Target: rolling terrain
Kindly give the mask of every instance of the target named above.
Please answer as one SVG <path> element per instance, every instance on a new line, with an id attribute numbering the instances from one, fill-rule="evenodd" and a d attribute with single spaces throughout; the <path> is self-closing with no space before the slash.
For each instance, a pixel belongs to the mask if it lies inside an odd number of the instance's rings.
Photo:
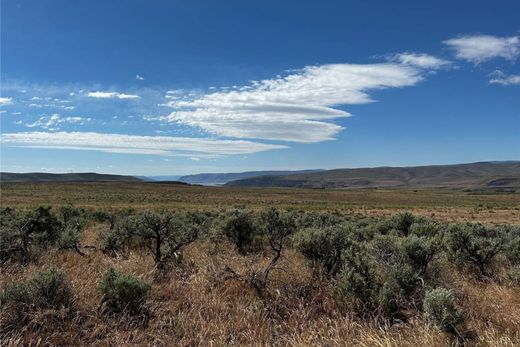
<path id="1" fill-rule="evenodd" d="M 262 176 L 268 176 L 273 177 L 289 175 L 294 174 L 301 174 L 312 173 L 322 171 L 320 170 L 301 170 L 297 171 L 252 171 L 237 173 L 204 173 L 191 175 L 187 175 L 176 178 L 179 181 L 192 184 L 213 185 L 222 185 L 232 181 L 251 178 Z"/>
<path id="2" fill-rule="evenodd" d="M 386 188 L 429 188 L 483 190 L 514 190 L 520 188 L 520 162 L 516 161 L 509 162 L 483 162 L 467 164 L 429 166 L 409 167 L 388 167 L 328 170 L 324 171 L 280 176 L 262 176 L 249 178 L 228 182 L 227 186 L 258 187 L 324 188 L 341 189 Z"/>
<path id="3" fill-rule="evenodd" d="M 141 182 L 142 179 L 132 176 L 106 174 L 90 173 L 65 173 L 61 174 L 47 173 L 20 173 L 0 172 L 0 180 L 2 183 L 15 182 Z"/>

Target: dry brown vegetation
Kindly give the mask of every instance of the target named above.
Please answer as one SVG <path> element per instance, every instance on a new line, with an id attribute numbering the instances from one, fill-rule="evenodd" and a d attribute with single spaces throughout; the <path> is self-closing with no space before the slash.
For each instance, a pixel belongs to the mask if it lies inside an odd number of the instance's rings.
<path id="1" fill-rule="evenodd" d="M 3 183 L 1 191 L 2 197 L 0 206 L 5 207 L 34 207 L 42 205 L 55 206 L 72 205 L 85 208 L 112 211 L 128 208 L 136 210 L 191 209 L 217 210 L 233 206 L 246 206 L 250 208 L 262 208 L 268 206 L 306 210 L 325 211 L 337 210 L 343 213 L 371 216 L 388 216 L 400 210 L 411 211 L 415 214 L 434 217 L 440 220 L 451 222 L 471 221 L 492 224 L 512 223 L 520 224 L 520 195 L 506 192 L 470 192 L 446 190 L 349 190 L 297 189 L 269 188 L 209 187 L 156 183 Z"/>
<path id="2" fill-rule="evenodd" d="M 7 284 L 28 279 L 37 272 L 52 267 L 63 269 L 74 295 L 74 304 L 70 310 L 39 310 L 29 313 L 29 323 L 21 327 L 11 328 L 5 326 L 6 317 L 2 317 L 2 346 L 73 346 L 82 345 L 105 346 L 244 346 L 447 346 L 456 344 L 455 338 L 426 322 L 421 314 L 410 312 L 401 320 L 390 322 L 375 318 L 367 319 L 350 312 L 334 300 L 334 282 L 317 272 L 308 259 L 292 248 L 287 248 L 270 279 L 269 290 L 261 295 L 235 274 L 245 275 L 255 269 L 263 269 L 273 256 L 266 248 L 257 253 L 241 254 L 230 241 L 204 238 L 187 246 L 183 252 L 183 261 L 166 271 L 158 271 L 150 255 L 136 249 L 113 256 L 101 252 L 100 233 L 109 228 L 108 223 L 94 223 L 81 233 L 81 244 L 95 247 L 85 249 L 84 257 L 72 250 L 47 249 L 39 251 L 31 262 L 24 266 L 13 261 L 1 266 L 0 287 L 5 288 Z M 346 215 L 388 215 L 404 206 L 416 203 L 420 214 L 448 220 L 460 220 L 459 210 L 469 213 L 462 218 L 494 223 L 493 216 L 503 214 L 504 221 L 515 222 L 519 211 L 506 202 L 510 195 L 489 195 L 477 196 L 453 193 L 459 200 L 451 205 L 447 199 L 440 209 L 434 206 L 447 192 L 428 192 L 428 202 L 416 202 L 416 192 L 404 192 L 397 204 L 399 192 L 361 192 L 222 190 L 211 188 L 144 185 L 144 190 L 125 185 L 119 186 L 117 190 L 101 189 L 99 185 L 86 185 L 85 189 L 72 185 L 11 185 L 2 188 L 2 206 L 33 206 L 43 204 L 59 205 L 69 203 L 85 207 L 115 209 L 134 206 L 137 210 L 152 208 L 203 209 L 211 205 L 214 209 L 240 204 L 258 208 L 272 204 L 305 209 L 339 210 Z M 520 288 L 512 286 L 502 280 L 479 278 L 439 258 L 443 269 L 435 274 L 438 282 L 449 285 L 465 315 L 465 346 L 520 346 Z M 100 312 L 101 293 L 95 288 L 99 279 L 108 267 L 134 275 L 152 284 L 146 303 L 148 313 L 139 315 L 107 315 Z M 378 205 L 381 200 L 382 207 L 366 208 L 364 204 Z"/>
<path id="3" fill-rule="evenodd" d="M 30 326 L 16 332 L 3 341 L 2 346 L 35 345 L 83 345 L 106 346 L 149 345 L 162 346 L 224 345 L 351 346 L 446 346 L 454 343 L 452 338 L 416 317 L 406 323 L 380 326 L 375 322 L 364 322 L 340 310 L 330 297 L 330 283 L 316 281 L 306 260 L 295 252 L 288 252 L 279 267 L 284 270 L 273 273 L 273 297 L 268 299 L 258 297 L 254 291 L 242 282 L 226 278 L 225 267 L 229 266 L 238 271 L 245 271 L 251 262 L 268 262 L 268 255 L 248 258 L 240 256 L 229 243 L 219 244 L 202 242 L 190 246 L 185 253 L 186 264 L 162 277 L 157 278 L 151 258 L 134 252 L 123 258 L 109 258 L 97 250 L 83 257 L 72 251 L 49 251 L 42 255 L 36 263 L 25 267 L 14 265 L 2 268 L 2 288 L 7 283 L 27 278 L 39 270 L 54 266 L 64 269 L 76 297 L 75 308 L 70 312 L 39 312 L 32 317 Z M 479 282 L 453 270 L 452 274 L 447 274 L 456 289 L 456 296 L 462 298 L 461 307 L 469 315 L 468 326 L 477 336 L 468 345 L 487 346 L 518 346 L 520 342 L 520 294 L 518 289 L 494 283 Z M 100 295 L 96 289 L 97 280 L 108 266 L 132 273 L 153 283 L 149 299 L 151 317 L 147 326 L 143 326 L 138 317 L 119 317 L 107 318 L 99 314 Z M 84 244 L 90 244 L 98 238 L 96 228 L 90 228 L 83 234 Z"/>

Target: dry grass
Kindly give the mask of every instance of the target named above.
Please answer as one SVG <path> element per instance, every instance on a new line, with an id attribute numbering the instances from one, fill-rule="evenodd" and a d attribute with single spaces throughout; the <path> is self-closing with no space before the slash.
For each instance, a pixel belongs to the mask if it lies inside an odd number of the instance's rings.
<path id="1" fill-rule="evenodd" d="M 426 323 L 420 315 L 412 316 L 409 322 L 384 326 L 375 321 L 360 320 L 336 306 L 332 296 L 333 284 L 313 274 L 307 261 L 299 254 L 289 249 L 271 277 L 269 292 L 262 297 L 243 281 L 232 277 L 228 267 L 243 276 L 253 269 L 259 269 L 269 261 L 269 253 L 242 256 L 227 242 L 198 241 L 185 249 L 183 263 L 162 276 L 158 276 L 151 257 L 136 251 L 113 259 L 99 251 L 99 233 L 107 225 L 97 224 L 82 233 L 82 244 L 96 246 L 97 250 L 89 249 L 84 257 L 72 251 L 48 250 L 27 266 L 12 264 L 1 267 L 0 285 L 2 289 L 9 283 L 29 278 L 38 271 L 54 266 L 64 269 L 76 298 L 72 311 L 37 311 L 30 314 L 30 324 L 4 332 L 0 346 L 174 346 L 447 346 L 455 344 L 451 337 Z M 273 206 L 303 210 L 337 211 L 359 216 L 388 216 L 403 209 L 445 221 L 476 221 L 488 224 L 503 223 L 520 223 L 520 207 L 511 194 L 478 194 L 443 191 L 329 191 L 319 190 L 218 188 L 149 184 L 2 184 L 2 206 L 24 208 L 43 204 L 57 206 L 69 204 L 90 209 L 117 210 L 131 207 L 137 210 L 186 209 L 216 210 L 236 205 L 245 205 L 252 209 Z M 479 281 L 444 264 L 445 271 L 438 274 L 438 281 L 452 288 L 467 317 L 466 328 L 474 337 L 466 342 L 471 346 L 520 346 L 520 289 L 510 287 L 503 283 Z M 148 301 L 150 317 L 108 316 L 99 313 L 101 297 L 96 288 L 97 280 L 110 265 L 118 270 L 131 273 L 153 284 Z"/>
<path id="2" fill-rule="evenodd" d="M 8 283 L 29 278 L 37 271 L 53 266 L 63 268 L 76 296 L 75 308 L 70 312 L 39 311 L 31 315 L 29 324 L 22 328 L 10 331 L 2 337 L 1 346 L 76 346 L 81 345 L 104 346 L 274 346 L 448 346 L 455 343 L 450 337 L 425 323 L 420 315 L 414 316 L 409 322 L 382 327 L 374 322 L 359 320 L 338 308 L 331 297 L 332 284 L 313 275 L 308 263 L 299 253 L 288 250 L 279 267 L 273 274 L 269 292 L 262 298 L 243 281 L 231 278 L 224 268 L 229 267 L 241 274 L 268 261 L 269 254 L 242 256 L 227 242 L 216 243 L 208 240 L 189 245 L 184 254 L 184 262 L 163 276 L 157 276 L 150 256 L 132 251 L 125 257 L 111 258 L 94 249 L 83 257 L 71 251 L 50 250 L 41 255 L 37 261 L 25 267 L 15 264 L 2 267 L 1 284 L 2 289 Z M 520 290 L 493 282 L 484 284 L 455 271 L 441 275 L 441 280 L 449 281 L 468 318 L 467 329 L 476 335 L 467 344 L 478 346 L 520 346 Z M 135 275 L 152 283 L 148 304 L 151 316 L 148 322 L 142 317 L 103 316 L 98 309 L 101 298 L 96 289 L 97 280 L 109 266 Z M 99 245 L 97 235 L 103 224 L 86 229 L 82 236 L 84 244 Z"/>
<path id="3" fill-rule="evenodd" d="M 476 221 L 488 224 L 507 223 L 520 224 L 520 198 L 510 193 L 478 193 L 444 190 L 328 190 L 264 188 L 216 187 L 188 186 L 171 184 L 139 183 L 3 183 L 1 187 L 2 198 L 0 205 L 18 208 L 35 207 L 41 205 L 61 206 L 70 204 L 88 209 L 117 210 L 132 208 L 136 210 L 189 209 L 217 210 L 234 206 L 246 206 L 252 209 L 273 206 L 303 210 L 339 211 L 343 213 L 374 216 L 388 216 L 400 210 L 407 210 L 419 215 L 432 216 L 440 220 L 450 222 Z"/>

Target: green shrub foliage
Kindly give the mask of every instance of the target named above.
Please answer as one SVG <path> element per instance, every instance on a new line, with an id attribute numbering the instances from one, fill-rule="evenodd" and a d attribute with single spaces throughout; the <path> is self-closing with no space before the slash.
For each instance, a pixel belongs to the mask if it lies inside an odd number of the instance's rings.
<path id="1" fill-rule="evenodd" d="M 436 288 L 426 292 L 423 304 L 425 318 L 430 322 L 442 330 L 458 335 L 459 336 L 458 327 L 463 321 L 463 315 L 456 305 L 454 296 L 452 291 L 444 288 Z"/>
<path id="2" fill-rule="evenodd" d="M 124 245 L 136 245 L 147 248 L 151 253 L 157 268 L 162 269 L 167 261 L 177 259 L 182 248 L 196 240 L 204 227 L 207 216 L 200 214 L 193 214 L 177 212 L 156 213 L 154 212 L 144 212 L 134 216 L 122 217 L 111 232 L 107 233 L 103 241 L 106 249 L 116 249 L 120 248 Z"/>
<path id="3" fill-rule="evenodd" d="M 260 214 L 258 223 L 260 232 L 267 238 L 271 250 L 274 254 L 273 258 L 260 276 L 252 275 L 252 285 L 259 290 L 267 287 L 268 283 L 269 275 L 281 257 L 283 248 L 287 238 L 293 234 L 296 228 L 294 216 L 291 212 L 286 212 L 278 210 L 274 208 L 269 208 Z"/>
<path id="4" fill-rule="evenodd" d="M 408 212 L 403 212 L 397 214 L 393 216 L 389 219 L 383 222 L 379 226 L 379 231 L 384 234 L 394 231 L 401 235 L 406 236 L 409 234 L 412 229 L 412 226 L 417 223 L 422 224 L 426 221 L 424 218 L 416 216 Z"/>
<path id="5" fill-rule="evenodd" d="M 17 310 L 26 310 L 26 306 L 31 304 L 32 300 L 29 288 L 27 284 L 22 282 L 16 282 L 8 285 L 7 286 L 0 296 L 0 304 L 2 308 L 10 304 L 15 306 Z"/>
<path id="6" fill-rule="evenodd" d="M 352 242 L 350 238 L 350 225 L 341 224 L 336 226 L 318 227 L 313 227 L 301 230 L 293 236 L 293 243 L 294 247 L 304 254 L 308 258 L 314 261 L 320 262 L 329 275 L 334 275 L 340 270 L 342 253 L 350 246 Z"/>
<path id="7" fill-rule="evenodd" d="M 392 302 L 390 299 L 390 294 L 379 271 L 376 259 L 370 255 L 366 247 L 360 244 L 353 244 L 348 250 L 343 253 L 344 269 L 338 281 L 336 291 L 336 298 L 339 303 L 348 307 L 361 314 L 390 315 L 395 312 L 394 308 L 389 306 Z"/>
<path id="8" fill-rule="evenodd" d="M 471 224 L 462 224 L 452 225 L 446 233 L 445 242 L 446 250 L 451 259 L 461 265 L 469 265 L 477 269 L 482 276 L 490 276 L 489 270 L 495 259 L 496 255 L 504 249 L 506 242 L 506 236 L 502 229 L 498 228 L 487 228 L 479 224 Z"/>
<path id="9" fill-rule="evenodd" d="M 73 295 L 70 287 L 66 280 L 63 271 L 54 268 L 36 273 L 29 281 L 9 284 L 1 295 L 0 300 L 3 308 L 9 305 L 17 310 L 22 310 L 27 311 L 33 308 L 55 309 L 70 308 L 73 303 Z"/>
<path id="10" fill-rule="evenodd" d="M 3 210 L 0 214 L 0 257 L 1 261 L 21 259 L 26 264 L 31 257 L 31 252 L 34 247 L 46 248 L 57 244 L 59 248 L 68 249 L 74 249 L 80 253 L 79 236 L 86 223 L 83 210 L 68 206 L 60 208 L 59 213 L 53 213 L 50 207 L 39 207 L 33 210 L 25 211 L 18 211 L 8 208 Z"/>
<path id="11" fill-rule="evenodd" d="M 520 287 L 520 265 L 513 265 L 507 270 L 506 274 L 508 282 L 513 286 L 515 286 Z"/>
<path id="12" fill-rule="evenodd" d="M 350 247 L 342 252 L 343 271 L 338 282 L 337 297 L 341 303 L 347 303 L 358 312 L 372 312 L 376 315 L 392 319 L 401 317 L 403 309 L 415 308 L 422 300 L 424 280 L 432 260 L 436 254 L 437 248 L 436 239 L 409 233 L 405 234 L 402 230 L 393 229 L 387 233 L 380 234 L 376 233 L 371 241 L 363 241 L 359 242 L 352 240 Z M 405 217 L 399 219 L 410 220 L 406 214 Z"/>
<path id="13" fill-rule="evenodd" d="M 29 285 L 33 299 L 33 302 L 39 307 L 57 309 L 63 307 L 68 307 L 72 304 L 73 296 L 70 288 L 65 279 L 64 273 L 60 270 L 53 268 L 50 270 L 39 272 L 30 280 Z"/>
<path id="14" fill-rule="evenodd" d="M 258 249 L 260 234 L 256 226 L 254 216 L 249 212 L 242 210 L 233 210 L 222 215 L 219 219 L 219 229 L 222 234 L 233 242 L 240 253 L 244 254 Z"/>
<path id="15" fill-rule="evenodd" d="M 4 261 L 9 259 L 13 260 L 19 257 L 26 264 L 30 257 L 31 246 L 36 245 L 45 247 L 55 243 L 59 237 L 61 229 L 61 224 L 56 215 L 53 214 L 50 207 L 39 207 L 34 210 L 28 211 L 17 211 L 8 208 L 3 210 L 0 214 L 0 237 L 1 241 L 0 252 L 0 258 Z"/>
<path id="16" fill-rule="evenodd" d="M 111 311 L 118 312 L 126 311 L 133 312 L 138 311 L 144 302 L 149 289 L 151 288 L 149 284 L 130 274 L 127 274 L 115 271 L 113 268 L 109 268 L 102 276 L 98 284 L 98 290 L 103 294 L 103 302 Z"/>
<path id="17" fill-rule="evenodd" d="M 512 265 L 520 265 L 520 236 L 513 238 L 505 248 L 505 255 Z"/>

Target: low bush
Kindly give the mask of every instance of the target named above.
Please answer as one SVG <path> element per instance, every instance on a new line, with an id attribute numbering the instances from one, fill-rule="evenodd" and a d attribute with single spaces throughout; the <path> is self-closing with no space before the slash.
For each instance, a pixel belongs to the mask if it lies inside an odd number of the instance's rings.
<path id="1" fill-rule="evenodd" d="M 403 237 L 401 233 L 393 231 L 385 235 L 376 235 L 372 241 L 360 243 L 353 242 L 353 247 L 343 252 L 344 269 L 338 284 L 338 292 L 342 299 L 347 299 L 358 312 L 372 311 L 377 315 L 391 319 L 402 318 L 402 311 L 406 309 L 414 309 L 422 300 L 424 281 L 424 276 L 433 257 L 436 249 L 432 240 L 427 238 L 414 235 Z"/>
<path id="2" fill-rule="evenodd" d="M 510 241 L 506 247 L 505 246 L 504 252 L 507 258 L 512 265 L 520 265 L 520 237 L 515 237 Z"/>
<path id="3" fill-rule="evenodd" d="M 349 237 L 350 233 L 350 226 L 341 223 L 341 225 L 317 228 L 315 227 L 304 229 L 296 233 L 293 237 L 293 246 L 308 258 L 313 261 L 319 262 L 324 268 L 328 275 L 335 275 L 341 266 L 341 260 L 342 252 L 350 246 L 351 242 Z"/>
<path id="4" fill-rule="evenodd" d="M 115 254 L 115 253 L 123 251 L 127 242 L 130 237 L 130 230 L 133 230 L 134 226 L 134 219 L 130 217 L 122 217 L 118 218 L 114 217 L 114 218 L 111 222 L 110 228 L 101 232 L 100 236 L 101 244 L 101 248 L 104 253 Z"/>
<path id="5" fill-rule="evenodd" d="M 506 236 L 502 229 L 498 228 L 487 228 L 479 224 L 469 224 L 459 224 L 453 225 L 447 230 L 444 241 L 445 247 L 449 257 L 458 264 L 462 266 L 468 265 L 478 270 L 481 276 L 490 276 L 490 269 L 498 253 L 504 249 L 506 241 Z"/>
<path id="6" fill-rule="evenodd" d="M 508 282 L 513 286 L 517 286 L 520 287 L 520 265 L 513 265 L 507 270 L 506 274 Z"/>
<path id="7" fill-rule="evenodd" d="M 80 237 L 82 230 L 84 226 L 84 221 L 76 218 L 72 218 L 67 221 L 63 226 L 60 232 L 59 236 L 57 240 L 57 244 L 60 249 L 70 249 L 76 251 L 79 255 L 84 255 L 80 248 Z"/>
<path id="8" fill-rule="evenodd" d="M 35 308 L 46 309 L 53 309 L 70 308 L 73 303 L 73 295 L 70 287 L 65 278 L 63 272 L 54 268 L 49 269 L 49 270 L 38 272 L 29 280 L 25 282 L 16 282 L 7 286 L 0 296 L 2 310 L 8 307 L 20 313 L 25 313 Z"/>
<path id="9" fill-rule="evenodd" d="M 409 229 L 409 235 L 414 235 L 420 237 L 433 238 L 437 237 L 440 233 L 442 229 L 442 225 L 437 222 L 430 220 L 426 220 L 421 222 L 416 222 L 411 225 Z"/>
<path id="10" fill-rule="evenodd" d="M 69 206 L 70 207 L 62 207 L 57 214 L 53 213 L 50 207 L 39 207 L 31 211 L 16 211 L 12 209 L 4 209 L 0 214 L 0 237 L 1 241 L 0 250 L 0 260 L 15 260 L 20 259 L 26 264 L 31 257 L 34 246 L 42 248 L 57 245 L 61 248 L 71 248 L 81 253 L 79 249 L 79 234 L 87 222 L 83 217 L 83 211 Z"/>
<path id="11" fill-rule="evenodd" d="M 255 223 L 254 216 L 249 212 L 241 210 L 233 210 L 221 215 L 217 222 L 220 235 L 221 234 L 232 241 L 236 247 L 238 251 L 242 254 L 258 250 L 260 245 L 260 235 Z"/>
<path id="12" fill-rule="evenodd" d="M 270 262 L 259 277 L 257 281 L 251 282 L 259 292 L 267 287 L 270 273 L 274 268 L 276 264 L 280 259 L 287 239 L 293 234 L 296 228 L 294 216 L 291 212 L 281 211 L 274 208 L 270 208 L 265 210 L 259 215 L 258 222 L 260 232 L 266 237 L 271 250 L 274 254 Z"/>
<path id="13" fill-rule="evenodd" d="M 426 272 L 437 250 L 437 244 L 431 239 L 424 236 L 420 237 L 415 235 L 411 235 L 401 241 L 401 245 L 406 258 L 406 262 L 412 266 L 417 276 L 422 277 Z"/>
<path id="14" fill-rule="evenodd" d="M 334 226 L 342 223 L 345 221 L 344 217 L 336 213 L 324 212 L 316 213 L 318 212 L 302 212 L 297 214 L 295 221 L 296 226 L 298 229 L 313 228 L 320 228 Z"/>
<path id="15" fill-rule="evenodd" d="M 344 267 L 341 275 L 337 283 L 336 294 L 336 299 L 341 305 L 349 307 L 359 313 L 375 311 L 379 309 L 379 293 L 382 287 L 381 280 L 376 261 L 371 257 L 363 246 L 354 243 L 350 248 L 343 253 L 342 259 L 344 263 Z"/>
<path id="16" fill-rule="evenodd" d="M 85 220 L 86 218 L 85 217 L 86 213 L 84 209 L 75 207 L 70 205 L 67 206 L 62 206 L 58 211 L 59 218 L 65 223 L 71 222 L 72 220 L 76 220 L 75 224 L 76 223 L 80 220 Z"/>
<path id="17" fill-rule="evenodd" d="M 120 218 L 113 229 L 108 232 L 103 241 L 105 249 L 116 249 L 127 245 L 134 246 L 149 250 L 153 257 L 156 267 L 161 270 L 165 268 L 166 263 L 171 260 L 179 259 L 180 253 L 183 248 L 197 239 L 206 225 L 207 215 L 196 213 L 172 212 L 159 213 L 147 211 L 134 216 L 128 216 Z"/>
<path id="18" fill-rule="evenodd" d="M 120 312 L 124 311 L 131 312 L 138 312 L 145 300 L 147 293 L 151 287 L 148 283 L 140 280 L 131 274 L 127 274 L 115 271 L 113 268 L 109 268 L 102 276 L 98 284 L 98 289 L 103 295 L 102 303 L 110 310 L 114 312 Z"/>
<path id="19" fill-rule="evenodd" d="M 22 282 L 16 282 L 8 285 L 5 289 L 0 296 L 0 307 L 4 308 L 7 305 L 12 305 L 16 307 L 16 309 L 21 311 L 26 310 L 26 306 L 31 304 L 32 300 L 29 288 L 27 284 Z"/>
<path id="20" fill-rule="evenodd" d="M 2 240 L 0 250 L 0 256 L 1 260 L 14 260 L 19 257 L 26 264 L 31 256 L 31 247 L 34 245 L 45 247 L 54 244 L 59 236 L 61 225 L 57 217 L 51 211 L 51 207 L 39 207 L 31 211 L 17 211 L 8 208 L 3 210 L 0 214 L 0 239 Z"/>
<path id="21" fill-rule="evenodd" d="M 421 223 L 421 224 L 425 222 L 424 218 L 414 215 L 408 212 L 402 212 L 395 215 L 379 224 L 379 230 L 382 234 L 386 234 L 392 231 L 396 232 L 400 235 L 407 236 L 410 232 L 413 225 L 417 223 Z"/>
<path id="22" fill-rule="evenodd" d="M 31 293 L 32 301 L 37 307 L 57 309 L 65 307 L 70 307 L 73 301 L 73 296 L 70 287 L 66 281 L 63 272 L 52 267 L 51 269 L 37 273 L 29 282 L 28 285 Z"/>
<path id="23" fill-rule="evenodd" d="M 458 309 L 455 303 L 455 299 L 452 291 L 445 288 L 436 288 L 426 292 L 423 303 L 424 315 L 427 320 L 442 330 L 453 334 L 460 335 L 458 327 L 464 320 L 462 312 Z"/>

